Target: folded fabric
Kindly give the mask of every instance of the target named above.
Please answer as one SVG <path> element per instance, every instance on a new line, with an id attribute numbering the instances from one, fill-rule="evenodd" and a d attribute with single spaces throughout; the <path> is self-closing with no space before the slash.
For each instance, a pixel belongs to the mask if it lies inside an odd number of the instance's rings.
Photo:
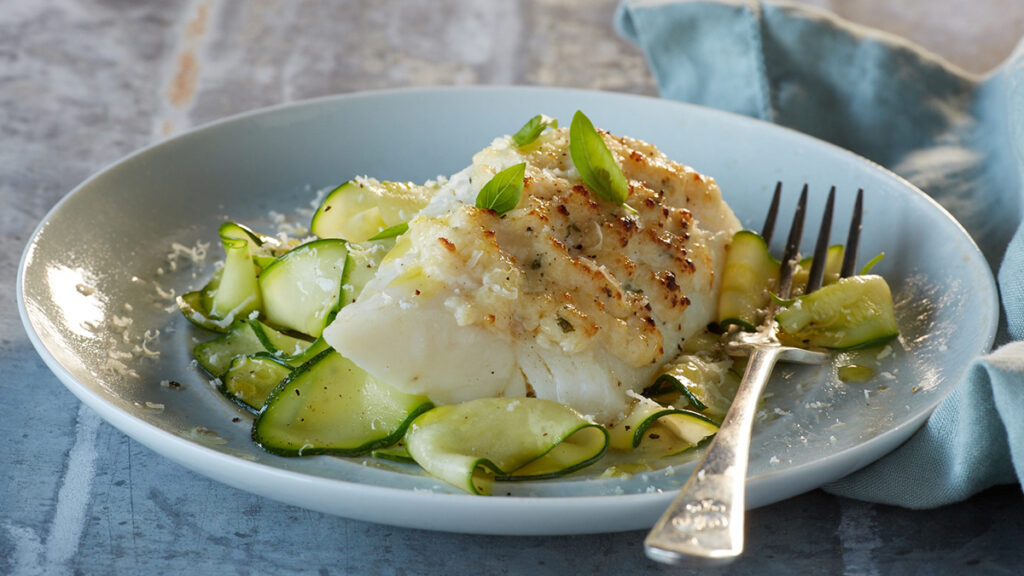
<path id="1" fill-rule="evenodd" d="M 1024 312 L 1024 228 L 1021 223 L 1024 128 L 1024 43 L 1004 65 L 984 77 L 970 75 L 901 39 L 846 22 L 825 11 L 791 4 L 744 1 L 625 1 L 618 7 L 616 29 L 644 50 L 663 96 L 740 113 L 793 128 L 844 147 L 891 169 L 934 197 L 968 230 L 998 274 L 1003 316 L 996 351 L 975 360 L 955 389 L 914 436 L 894 452 L 870 466 L 826 487 L 833 494 L 915 508 L 934 507 L 961 500 L 994 485 L 1024 481 Z"/>

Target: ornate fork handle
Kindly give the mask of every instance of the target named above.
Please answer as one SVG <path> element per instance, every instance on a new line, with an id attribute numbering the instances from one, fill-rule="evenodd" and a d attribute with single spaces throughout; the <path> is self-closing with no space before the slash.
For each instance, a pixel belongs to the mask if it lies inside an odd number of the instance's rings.
<path id="1" fill-rule="evenodd" d="M 696 471 L 689 479 L 675 500 L 645 539 L 645 551 L 654 559 L 673 564 L 688 560 L 700 560 L 710 564 L 724 563 L 740 555 L 743 545 L 743 515 L 745 511 L 745 483 L 752 425 L 758 402 L 780 353 L 780 346 L 765 345 L 754 348 L 733 403 Z"/>
<path id="2" fill-rule="evenodd" d="M 686 561 L 709 565 L 728 563 L 739 555 L 743 547 L 743 515 L 745 511 L 745 484 L 752 426 L 759 399 L 778 360 L 806 363 L 820 363 L 824 358 L 823 354 L 781 346 L 775 342 L 753 345 L 743 378 L 731 407 L 697 469 L 684 486 L 677 497 L 648 535 L 644 543 L 648 556 L 659 561 L 674 564 Z"/>
<path id="3" fill-rule="evenodd" d="M 826 354 L 781 345 L 776 336 L 774 318 L 777 304 L 774 299 L 768 307 L 760 330 L 753 332 L 731 331 L 726 351 L 731 354 L 749 354 L 748 364 L 732 404 L 703 458 L 674 501 L 645 539 L 645 552 L 653 560 L 673 564 L 689 560 L 703 564 L 724 564 L 739 556 L 743 548 L 745 501 L 745 485 L 753 423 L 759 400 L 776 363 L 780 360 L 808 364 L 822 364 L 829 358 Z M 776 288 L 780 298 L 789 298 L 795 264 L 802 236 L 808 189 L 805 184 L 798 201 L 783 254 Z M 821 287 L 826 262 L 835 194 L 834 186 L 829 192 L 804 292 L 809 293 Z M 860 233 L 863 197 L 862 189 L 857 195 L 841 271 L 843 277 L 851 274 Z M 762 235 L 767 245 L 774 229 L 781 192 L 780 182 L 772 198 Z"/>

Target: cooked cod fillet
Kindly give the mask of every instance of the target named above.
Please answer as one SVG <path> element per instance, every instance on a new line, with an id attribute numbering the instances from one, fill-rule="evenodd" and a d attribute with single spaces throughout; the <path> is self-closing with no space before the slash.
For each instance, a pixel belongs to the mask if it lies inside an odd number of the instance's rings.
<path id="1" fill-rule="evenodd" d="M 620 418 L 631 401 L 626 391 L 638 392 L 648 385 L 660 367 L 679 353 L 684 342 L 714 319 L 719 285 L 715 270 L 722 266 L 729 241 L 740 226 L 713 180 L 670 160 L 647 142 L 601 133 L 631 186 L 627 202 L 637 213 L 599 198 L 585 187 L 570 158 L 568 129 L 547 130 L 536 143 L 521 151 L 505 136 L 475 155 L 471 166 L 451 177 L 413 221 L 354 304 L 345 307 L 323 334 L 328 343 L 370 374 L 406 392 L 424 394 L 440 405 L 484 397 L 539 397 L 560 401 L 604 424 Z M 478 191 L 495 173 L 521 162 L 527 162 L 523 193 L 517 207 L 501 216 L 473 206 Z"/>

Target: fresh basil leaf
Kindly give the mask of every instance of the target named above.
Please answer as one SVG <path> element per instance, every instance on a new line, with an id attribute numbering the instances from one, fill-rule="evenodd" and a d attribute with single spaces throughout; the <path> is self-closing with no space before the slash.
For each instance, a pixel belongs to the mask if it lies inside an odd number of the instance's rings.
<path id="1" fill-rule="evenodd" d="M 558 120 L 542 115 L 537 115 L 532 118 L 517 132 L 512 137 L 517 147 L 524 147 L 534 142 L 547 127 L 558 128 Z"/>
<path id="2" fill-rule="evenodd" d="M 368 239 L 371 241 L 393 238 L 403 234 L 409 229 L 408 223 L 403 222 L 399 224 L 386 228 Z"/>
<path id="3" fill-rule="evenodd" d="M 518 204 L 524 185 L 526 163 L 524 162 L 498 172 L 494 177 L 483 186 L 476 199 L 476 207 L 481 209 L 494 211 L 501 215 L 515 208 Z"/>
<path id="4" fill-rule="evenodd" d="M 885 255 L 884 252 L 879 254 L 870 260 L 860 271 L 860 275 L 865 275 L 869 274 L 876 264 L 880 262 L 884 257 Z"/>
<path id="5" fill-rule="evenodd" d="M 782 307 L 787 307 L 791 306 L 799 300 L 799 297 L 795 298 L 791 298 L 785 299 L 781 298 L 772 292 L 768 291 L 769 296 L 772 302 L 776 305 Z"/>
<path id="6" fill-rule="evenodd" d="M 603 139 L 591 122 L 581 111 L 576 111 L 570 127 L 570 156 L 585 185 L 603 199 L 623 205 L 629 193 L 629 187 L 622 171 Z"/>

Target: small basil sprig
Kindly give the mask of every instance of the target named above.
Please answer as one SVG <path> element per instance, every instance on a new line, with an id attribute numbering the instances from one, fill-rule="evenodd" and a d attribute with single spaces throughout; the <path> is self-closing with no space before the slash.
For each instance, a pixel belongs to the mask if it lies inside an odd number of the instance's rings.
<path id="1" fill-rule="evenodd" d="M 401 235 L 408 231 L 409 226 L 408 223 L 404 222 L 384 229 L 367 240 L 373 241 L 393 238 Z"/>
<path id="2" fill-rule="evenodd" d="M 880 253 L 869 261 L 860 271 L 860 275 L 868 275 L 875 265 L 881 261 L 885 256 L 884 252 Z"/>
<path id="3" fill-rule="evenodd" d="M 534 142 L 546 128 L 558 128 L 558 120 L 542 115 L 537 115 L 532 118 L 517 132 L 512 137 L 516 146 L 522 148 Z"/>
<path id="4" fill-rule="evenodd" d="M 590 121 L 581 111 L 576 111 L 570 127 L 570 140 L 569 147 L 572 160 L 585 185 L 603 199 L 623 205 L 629 193 L 629 187 L 621 169 L 601 136 Z"/>
<path id="5" fill-rule="evenodd" d="M 485 210 L 491 210 L 501 215 L 515 208 L 518 204 L 524 185 L 526 163 L 524 162 L 501 171 L 494 175 L 491 180 L 487 182 L 479 192 L 475 203 L 476 207 Z"/>

